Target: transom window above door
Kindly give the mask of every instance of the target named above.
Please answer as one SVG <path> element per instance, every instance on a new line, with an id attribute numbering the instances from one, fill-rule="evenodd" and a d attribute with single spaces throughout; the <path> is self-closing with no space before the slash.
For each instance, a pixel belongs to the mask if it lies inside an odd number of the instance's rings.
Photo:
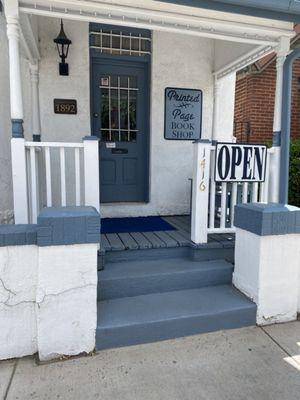
<path id="1" fill-rule="evenodd" d="M 135 142 L 138 134 L 136 119 L 137 109 L 137 98 L 138 94 L 137 79 L 135 76 L 119 75 L 101 75 L 100 78 L 99 87 L 101 91 L 100 113 L 101 117 L 101 140 L 105 142 Z"/>
<path id="2" fill-rule="evenodd" d="M 133 32 L 125 30 L 105 29 L 99 28 L 99 30 L 93 29 L 90 33 L 90 48 L 105 54 L 115 55 L 138 56 L 146 56 L 151 54 L 151 38 L 150 36 L 142 33 L 133 31 Z"/>

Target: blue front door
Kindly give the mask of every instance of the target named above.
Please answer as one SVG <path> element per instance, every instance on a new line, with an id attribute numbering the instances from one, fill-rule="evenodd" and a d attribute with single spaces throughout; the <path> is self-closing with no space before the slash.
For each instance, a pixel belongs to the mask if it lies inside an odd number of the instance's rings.
<path id="1" fill-rule="evenodd" d="M 149 110 L 148 99 L 149 95 L 148 74 L 148 64 L 134 62 L 127 60 L 114 60 L 110 58 L 100 58 L 92 60 L 92 102 L 91 106 L 93 135 L 100 137 L 100 195 L 101 203 L 116 202 L 148 202 L 149 172 L 148 166 L 149 140 Z"/>

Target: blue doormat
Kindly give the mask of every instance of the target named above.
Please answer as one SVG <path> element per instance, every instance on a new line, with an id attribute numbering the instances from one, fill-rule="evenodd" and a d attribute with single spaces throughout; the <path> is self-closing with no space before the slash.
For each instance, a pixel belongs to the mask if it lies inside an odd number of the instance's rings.
<path id="1" fill-rule="evenodd" d="M 148 217 L 144 217 L 112 218 L 107 218 L 101 219 L 101 234 L 118 233 L 143 232 L 160 231 L 166 231 L 177 230 L 173 226 L 158 216 L 152 216 Z"/>

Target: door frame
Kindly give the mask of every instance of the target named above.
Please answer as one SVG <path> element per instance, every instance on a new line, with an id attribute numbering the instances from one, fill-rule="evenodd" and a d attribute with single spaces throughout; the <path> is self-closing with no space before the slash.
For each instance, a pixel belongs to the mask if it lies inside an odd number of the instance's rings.
<path id="1" fill-rule="evenodd" d="M 151 85 L 151 55 L 137 56 L 115 55 L 105 54 L 90 48 L 91 43 L 91 39 L 89 39 L 89 59 L 90 63 L 89 68 L 90 96 L 90 127 L 91 135 L 93 135 L 93 112 L 94 88 L 93 81 L 94 69 L 97 64 L 109 64 L 110 60 L 121 65 L 126 65 L 141 66 L 142 64 L 145 70 L 146 86 L 145 94 L 146 92 L 145 105 L 146 110 L 145 115 L 146 120 L 145 124 L 147 132 L 147 136 L 145 142 L 147 147 L 145 152 L 146 156 L 145 163 L 146 163 L 145 170 L 145 176 L 147 177 L 145 185 L 145 200 L 140 202 L 126 202 L 126 204 L 144 204 L 149 203 L 150 199 L 150 131 L 150 113 L 151 109 L 150 107 Z M 89 32 L 100 27 L 111 30 L 122 30 L 121 26 L 108 25 L 95 23 L 89 23 Z M 135 28 L 125 27 L 122 29 L 127 29 L 134 33 L 147 33 L 151 39 L 151 31 Z M 104 203 L 112 205 L 122 203 L 121 201 L 116 203 Z M 100 177 L 100 173 L 99 176 L 99 181 L 101 186 Z M 99 158 L 100 156 L 100 146 L 99 148 Z"/>

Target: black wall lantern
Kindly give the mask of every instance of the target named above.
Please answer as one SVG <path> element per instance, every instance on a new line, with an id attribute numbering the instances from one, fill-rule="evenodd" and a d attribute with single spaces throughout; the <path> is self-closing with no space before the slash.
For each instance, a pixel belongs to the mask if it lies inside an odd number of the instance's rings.
<path id="1" fill-rule="evenodd" d="M 61 59 L 61 61 L 59 64 L 59 74 L 62 75 L 69 75 L 69 70 L 68 65 L 65 61 L 68 55 L 69 46 L 73 42 L 69 39 L 68 39 L 64 31 L 62 19 L 61 21 L 61 28 L 58 36 L 54 39 L 54 43 L 56 43 L 58 52 Z"/>

